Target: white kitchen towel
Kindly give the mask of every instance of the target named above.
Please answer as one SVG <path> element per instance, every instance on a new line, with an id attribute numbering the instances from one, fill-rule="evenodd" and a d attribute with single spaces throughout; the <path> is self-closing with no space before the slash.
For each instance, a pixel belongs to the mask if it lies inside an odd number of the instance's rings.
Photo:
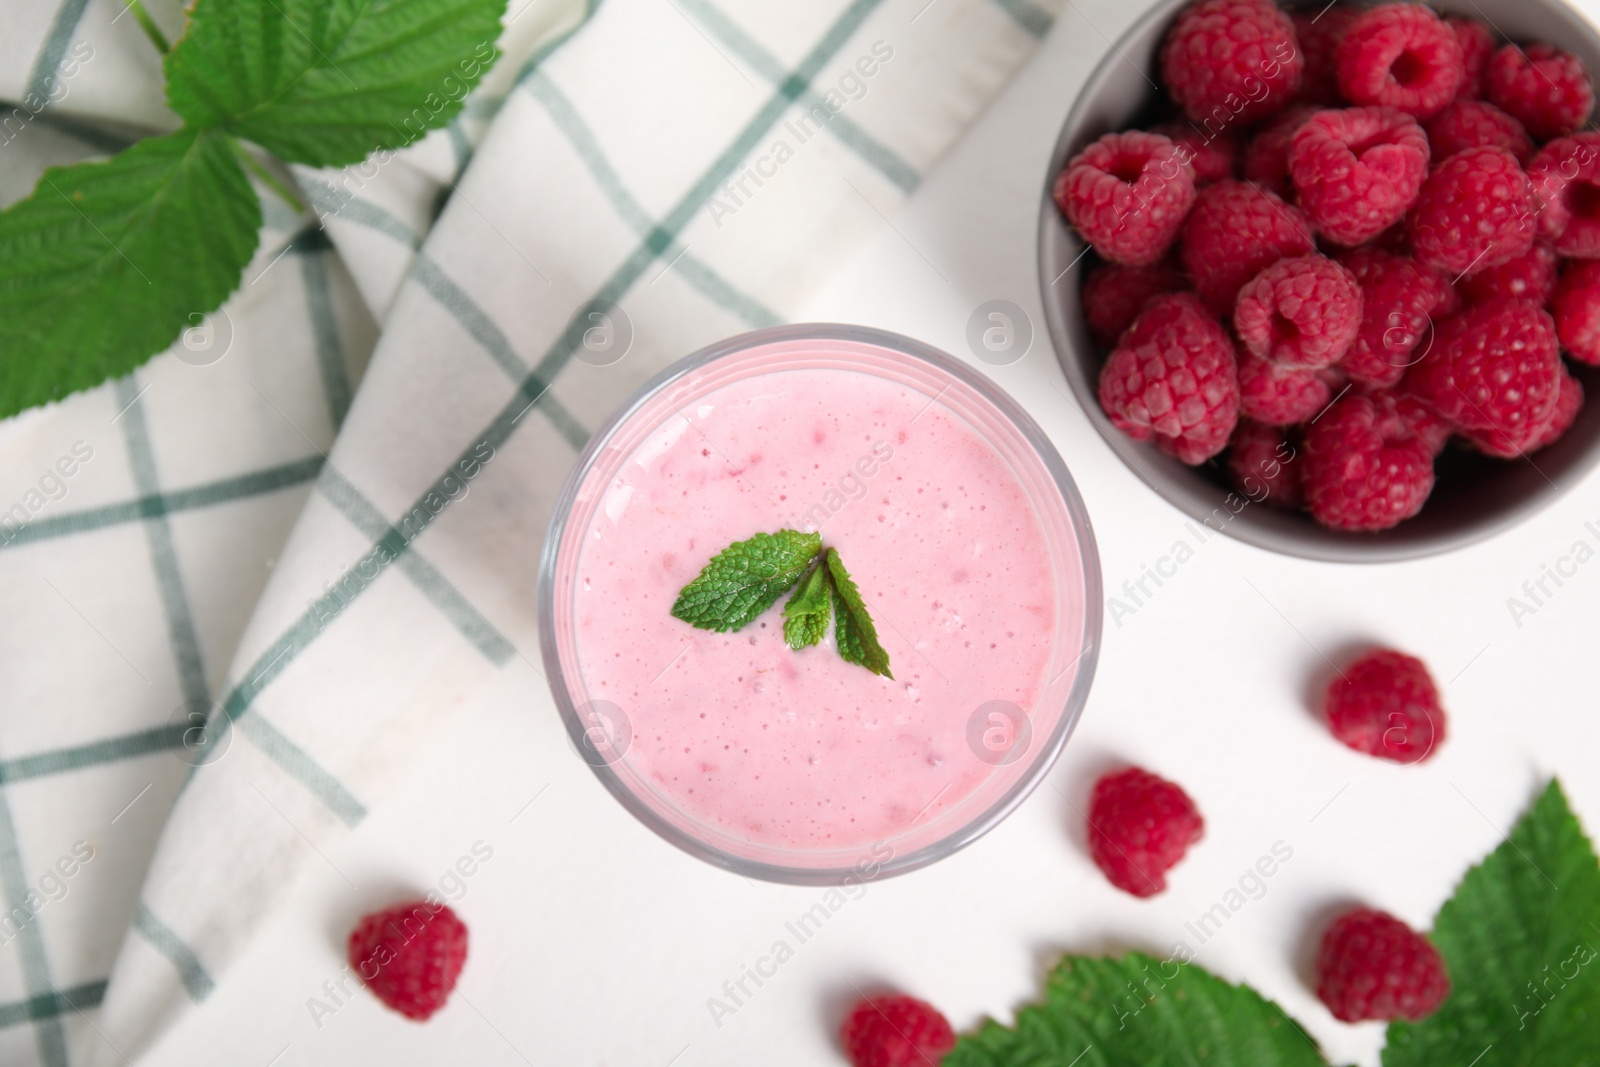
<path id="1" fill-rule="evenodd" d="M 534 564 L 554 493 L 587 435 L 625 395 L 666 363 L 721 336 L 782 321 L 853 244 L 881 225 L 1032 50 L 1059 4 L 1025 0 L 833 0 L 796 6 L 757 0 L 606 0 L 559 50 L 546 47 L 586 11 L 538 0 L 507 16 L 518 43 L 459 120 L 388 165 L 293 173 L 316 218 L 269 204 L 263 247 L 239 295 L 137 375 L 0 426 L 0 488 L 28 514 L 0 553 L 12 706 L 0 720 L 0 889 L 26 919 L 0 948 L 0 1062 L 133 1062 L 209 992 L 324 841 L 353 827 L 479 684 L 515 657 L 534 660 Z M 111 147 L 104 119 L 136 132 L 169 126 L 150 49 L 116 0 L 65 0 L 49 19 L 21 0 L 0 45 L 0 93 L 10 99 L 63 78 L 78 45 L 72 92 L 28 115 L 20 171 Z M 17 169 L 0 154 L 0 191 L 19 196 Z M 155 8 L 170 36 L 182 32 L 180 9 Z"/>
<path id="2" fill-rule="evenodd" d="M 378 173 L 366 166 L 308 175 L 304 194 L 319 211 L 298 214 L 268 193 L 260 250 L 223 310 L 188 329 L 180 343 L 129 378 L 0 423 L 0 659 L 9 686 L 0 718 L 0 1064 L 85 1063 L 104 1039 L 97 1013 L 173 798 L 205 748 L 193 748 L 271 568 L 323 463 L 376 340 L 375 321 L 412 263 L 438 202 L 518 72 L 587 16 L 584 0 L 514 0 L 500 44 L 507 56 L 448 129 L 396 154 Z M 163 104 L 159 54 L 118 0 L 0 1 L 0 205 L 27 195 L 45 166 L 74 163 L 118 150 L 138 137 L 177 125 Z M 371 208 L 310 200 L 311 183 L 359 192 L 413 222 L 409 242 L 370 243 L 349 218 Z M 146 4 L 170 39 L 184 28 L 176 2 Z"/>

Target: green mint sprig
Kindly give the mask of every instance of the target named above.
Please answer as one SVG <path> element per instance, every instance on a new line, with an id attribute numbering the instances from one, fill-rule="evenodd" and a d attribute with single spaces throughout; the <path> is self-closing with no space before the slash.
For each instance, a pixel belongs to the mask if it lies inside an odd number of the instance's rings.
<path id="1" fill-rule="evenodd" d="M 823 548 L 820 534 L 783 529 L 775 533 L 758 533 L 746 541 L 735 542 L 715 555 L 697 577 L 681 590 L 670 614 L 697 627 L 718 632 L 736 632 L 771 607 L 786 591 L 795 590 L 783 609 L 785 641 L 796 651 L 819 643 L 826 632 L 830 616 L 835 620 L 835 643 L 842 658 L 892 680 L 889 653 L 882 646 L 863 598 L 835 548 Z"/>
<path id="2" fill-rule="evenodd" d="M 233 293 L 258 245 L 262 209 L 244 171 L 248 169 L 300 207 L 243 145 L 248 140 L 284 161 L 333 167 L 403 147 L 451 121 L 494 60 L 506 0 L 197 0 L 188 14 L 186 29 L 164 57 L 167 102 L 184 122 L 178 131 L 145 139 L 107 160 L 48 168 L 30 196 L 0 211 L 0 419 L 124 375 L 167 346 Z"/>
<path id="3" fill-rule="evenodd" d="M 1502 844 L 1465 876 L 1437 916 L 1431 937 L 1449 971 L 1453 990 L 1437 1012 L 1417 1022 L 1395 1021 L 1388 1026 L 1383 1067 L 1436 1067 L 1443 1064 L 1507 1067 L 1600 1063 L 1600 863 L 1557 782 L 1552 781 Z M 1082 1061 L 1100 1067 L 1143 1067 L 1149 1063 L 1215 1067 L 1325 1067 L 1326 1060 L 1297 1023 L 1249 987 L 1232 985 L 1176 955 L 1165 959 L 1132 952 L 1116 958 L 1065 956 L 1047 977 L 1043 1002 L 1021 1008 L 1011 1028 L 989 1021 L 959 1040 L 942 1067 L 1009 1067 Z"/>

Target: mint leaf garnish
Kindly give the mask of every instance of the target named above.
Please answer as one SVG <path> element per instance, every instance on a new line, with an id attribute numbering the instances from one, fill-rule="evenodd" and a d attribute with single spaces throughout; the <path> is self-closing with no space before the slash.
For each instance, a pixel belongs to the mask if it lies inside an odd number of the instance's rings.
<path id="1" fill-rule="evenodd" d="M 975 1033 L 962 1037 L 942 1062 L 943 1067 L 1010 1067 L 1077 1064 L 1099 1067 L 1147 1067 L 1152 1064 L 1197 1067 L 1325 1067 L 1325 1061 L 1307 1035 L 1274 1004 L 1247 986 L 1229 984 L 1196 966 L 1131 952 L 1119 958 L 1064 957 L 1047 978 L 1044 1002 L 1019 1010 L 1014 1028 L 987 1021 Z"/>
<path id="2" fill-rule="evenodd" d="M 831 612 L 831 583 L 827 567 L 819 563 L 802 579 L 795 592 L 783 609 L 785 638 L 790 648 L 797 651 L 820 642 L 826 632 Z"/>
<path id="3" fill-rule="evenodd" d="M 380 3 L 344 0 L 200 0 L 189 14 L 187 31 L 165 58 L 168 103 L 192 126 L 218 127 L 257 143 L 285 160 L 324 166 L 357 163 L 378 147 L 398 148 L 447 123 L 461 109 L 465 96 L 494 61 L 506 0 L 392 0 Z"/>
<path id="4" fill-rule="evenodd" d="M 834 616 L 836 645 L 842 658 L 892 680 L 888 654 L 879 643 L 874 624 L 859 591 L 834 548 L 822 549 L 820 534 L 783 529 L 771 534 L 759 533 L 746 541 L 736 542 L 714 556 L 698 576 L 681 590 L 670 614 L 697 627 L 720 632 L 734 632 L 755 619 L 789 589 L 800 583 L 783 609 L 785 641 L 795 652 L 819 643 L 826 632 L 830 615 Z"/>
<path id="5" fill-rule="evenodd" d="M 892 679 L 888 654 L 879 643 L 875 627 L 858 588 L 845 568 L 836 549 L 828 548 L 825 559 L 833 582 L 836 620 L 835 631 L 836 643 L 841 656 L 849 662 L 863 666 L 874 673 Z"/>
<path id="6" fill-rule="evenodd" d="M 681 590 L 670 614 L 697 627 L 720 632 L 736 631 L 759 616 L 798 580 L 822 548 L 820 534 L 784 529 L 772 534 L 758 533 L 746 541 L 736 542 L 714 556 L 698 576 Z"/>
<path id="7" fill-rule="evenodd" d="M 234 290 L 258 242 L 261 208 L 225 134 L 188 129 L 141 141 L 109 160 L 48 169 L 31 195 L 0 212 L 0 418 L 128 373 L 214 309 Z"/>
<path id="8" fill-rule="evenodd" d="M 1416 1067 L 1476 1061 L 1476 1067 L 1521 1067 L 1538 1064 L 1600 1064 L 1600 860 L 1569 807 L 1558 782 L 1553 780 L 1500 846 L 1464 877 L 1453 896 L 1439 911 L 1431 939 L 1443 957 L 1452 981 L 1452 994 L 1435 1014 L 1416 1023 L 1396 1022 L 1388 1027 L 1384 1067 Z"/>

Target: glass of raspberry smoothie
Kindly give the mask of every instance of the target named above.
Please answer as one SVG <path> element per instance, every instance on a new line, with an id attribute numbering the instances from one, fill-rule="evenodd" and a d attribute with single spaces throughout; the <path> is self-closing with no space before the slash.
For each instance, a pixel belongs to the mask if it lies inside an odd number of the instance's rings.
<path id="1" fill-rule="evenodd" d="M 595 434 L 561 492 L 542 553 L 539 595 L 542 653 L 571 740 L 614 796 L 647 826 L 686 851 L 747 876 L 800 884 L 836 884 L 910 870 L 946 856 L 981 836 L 1020 804 L 1057 758 L 1087 698 L 1100 634 L 1100 574 L 1091 525 L 1064 462 L 1031 418 L 987 378 L 935 349 L 892 333 L 852 326 L 798 324 L 742 334 L 687 357 L 651 380 Z M 876 673 L 841 656 L 832 627 L 818 644 L 795 651 L 784 641 L 784 597 L 733 633 L 696 628 L 672 614 L 677 597 L 718 552 L 757 533 L 814 532 L 845 561 L 889 660 L 888 674 Z"/>

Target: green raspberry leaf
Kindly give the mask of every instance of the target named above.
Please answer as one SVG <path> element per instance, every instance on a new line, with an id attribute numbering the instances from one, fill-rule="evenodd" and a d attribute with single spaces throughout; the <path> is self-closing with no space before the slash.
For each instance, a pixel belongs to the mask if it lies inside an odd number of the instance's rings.
<path id="1" fill-rule="evenodd" d="M 830 618 L 832 589 L 827 567 L 819 564 L 807 574 L 783 609 L 785 638 L 790 648 L 797 651 L 819 643 L 826 632 Z"/>
<path id="2" fill-rule="evenodd" d="M 258 242 L 261 208 L 227 137 L 219 132 L 187 129 L 141 141 L 107 160 L 47 169 L 31 195 L 0 212 L 0 417 L 55 400 L 130 372 L 220 305 L 235 288 Z"/>
<path id="3" fill-rule="evenodd" d="M 1306 1034 L 1273 1003 L 1246 986 L 1229 984 L 1196 966 L 1131 952 L 1119 958 L 1064 957 L 1047 978 L 1044 1002 L 1019 1010 L 1014 1028 L 987 1021 L 976 1032 L 962 1037 L 942 1062 L 943 1067 L 1175 1067 L 1325 1067 L 1325 1060 Z"/>
<path id="4" fill-rule="evenodd" d="M 1600 863 L 1557 782 L 1553 780 L 1506 840 L 1480 864 L 1470 870 L 1438 915 L 1431 938 L 1446 963 L 1454 988 L 1438 1012 L 1416 1023 L 1396 1022 L 1389 1025 L 1383 1059 L 1384 1067 L 1417 1067 L 1451 1063 L 1481 1067 L 1532 1067 L 1536 1064 L 1593 1067 L 1600 1064 Z"/>
<path id="5" fill-rule="evenodd" d="M 721 632 L 734 632 L 755 619 L 796 583 L 821 549 L 820 534 L 784 529 L 772 534 L 760 533 L 745 541 L 734 543 L 714 556 L 699 575 L 681 590 L 670 614 L 699 628 Z"/>
<path id="6" fill-rule="evenodd" d="M 836 620 L 835 637 L 840 655 L 849 662 L 863 666 L 873 673 L 892 679 L 889 656 L 879 642 L 875 627 L 858 588 L 845 568 L 836 549 L 829 548 L 826 555 L 826 564 L 833 580 Z"/>
<path id="7" fill-rule="evenodd" d="M 285 160 L 329 167 L 358 162 L 379 148 L 397 149 L 444 125 L 460 111 L 465 96 L 493 64 L 506 0 L 198 0 L 189 16 L 187 30 L 165 58 L 168 102 L 190 125 L 221 128 L 259 144 Z"/>

